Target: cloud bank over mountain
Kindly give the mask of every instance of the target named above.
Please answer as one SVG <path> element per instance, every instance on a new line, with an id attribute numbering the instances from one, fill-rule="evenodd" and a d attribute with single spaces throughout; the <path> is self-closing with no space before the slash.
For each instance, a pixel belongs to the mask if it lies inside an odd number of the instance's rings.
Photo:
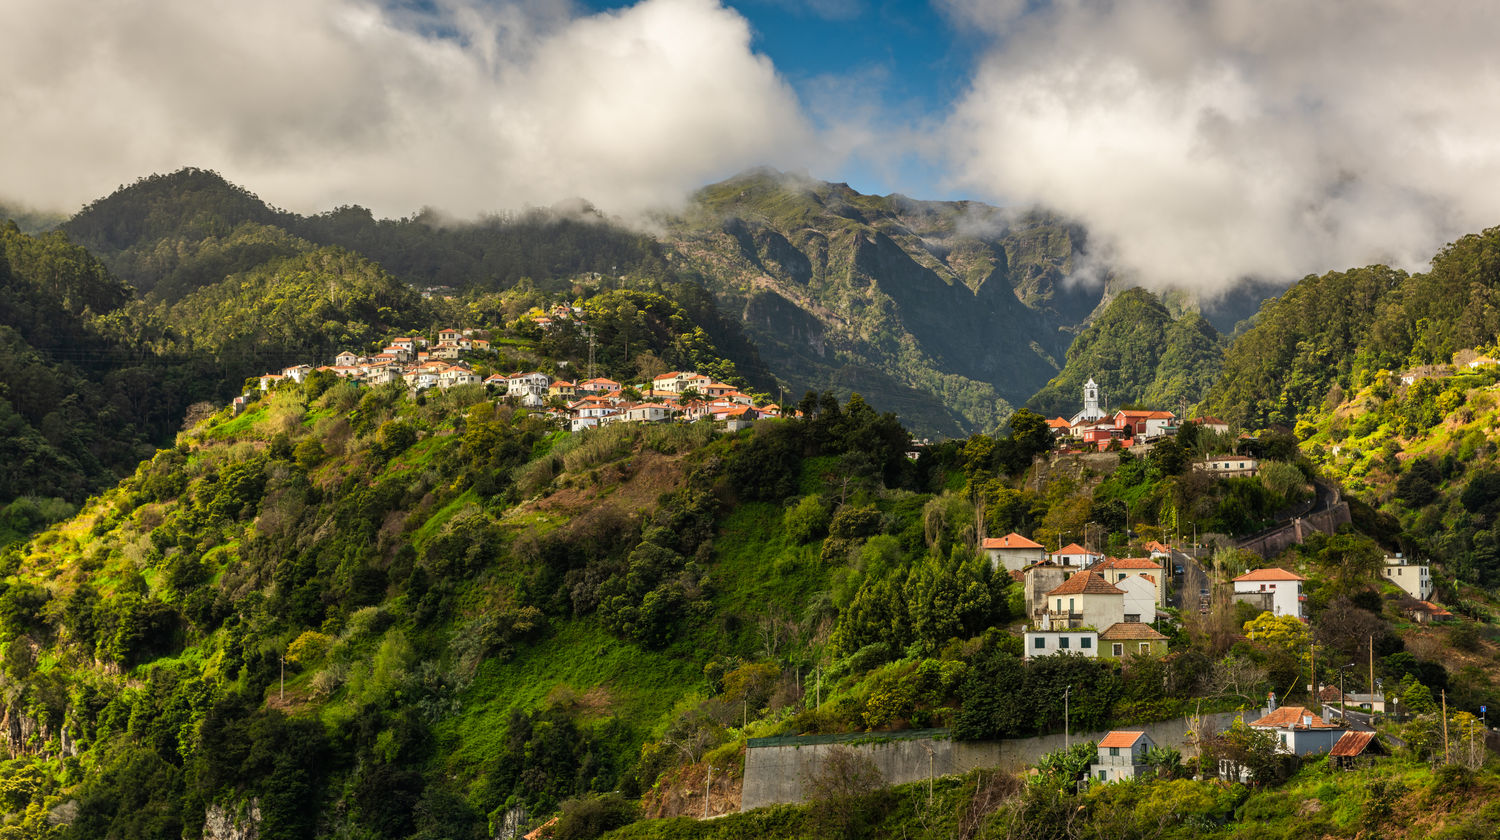
<path id="1" fill-rule="evenodd" d="M 1282 278 L 1379 261 L 1416 269 L 1449 238 L 1500 223 L 1500 192 L 1484 186 L 1500 180 L 1500 80 L 1493 46 L 1500 29 L 1493 11 L 1481 5 L 1453 2 L 1302 3 L 1289 0 L 1117 0 L 1103 3 L 1063 0 L 1028 12 L 1024 4 L 947 0 L 955 19 L 988 32 L 994 41 L 947 125 L 954 178 L 992 200 L 1049 205 L 1084 222 L 1100 255 L 1136 271 L 1141 282 L 1213 289 L 1241 276 Z"/>
<path id="2" fill-rule="evenodd" d="M 0 157 L 0 194 L 32 205 L 71 208 L 145 174 L 192 165 L 213 169 L 294 210 L 320 210 L 339 203 L 361 203 L 393 216 L 430 204 L 460 215 L 584 196 L 607 210 L 625 213 L 677 200 L 706 181 L 764 161 L 805 161 L 813 140 L 795 95 L 767 59 L 751 51 L 751 30 L 744 17 L 712 0 L 646 0 L 615 12 L 582 15 L 564 2 L 443 0 L 428 7 L 388 6 L 369 0 L 157 0 L 101 4 L 80 0 L 20 0 L 10 6 L 0 37 L 0 124 L 6 125 L 6 155 Z"/>
<path id="3" fill-rule="evenodd" d="M 949 91 L 925 102 L 883 100 L 899 59 L 837 70 L 777 67 L 755 46 L 799 34 L 752 27 L 757 10 L 797 7 L 788 0 L 729 0 L 648 0 L 597 14 L 562 0 L 152 0 L 102 4 L 79 0 L 13 0 L 0 35 L 1 198 L 35 207 L 69 210 L 139 176 L 190 166 L 214 168 L 272 201 L 303 212 L 358 202 L 383 215 L 403 215 L 429 205 L 456 216 L 583 198 L 622 216 L 678 202 L 702 184 L 763 163 L 841 181 L 858 171 L 916 197 L 955 192 L 1007 205 L 1044 205 L 1081 221 L 1090 231 L 1090 265 L 1117 266 L 1140 283 L 1212 291 L 1244 276 L 1277 280 L 1379 260 L 1415 269 L 1444 241 L 1500 221 L 1500 60 L 1493 57 L 1500 19 L 1481 3 L 1382 0 L 1360 5 L 1271 0 L 939 0 L 953 31 L 889 30 L 892 57 L 913 37 L 950 38 L 968 58 L 945 70 Z M 862 0 L 820 0 L 804 14 L 869 34 L 889 12 Z"/>

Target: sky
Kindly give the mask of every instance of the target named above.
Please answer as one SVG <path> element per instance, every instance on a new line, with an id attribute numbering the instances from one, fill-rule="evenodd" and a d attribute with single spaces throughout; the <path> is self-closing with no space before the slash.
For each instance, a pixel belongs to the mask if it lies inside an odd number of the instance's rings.
<path id="1" fill-rule="evenodd" d="M 356 202 L 393 217 L 431 206 L 459 218 L 581 197 L 624 219 L 679 205 L 696 187 L 763 164 L 849 185 L 863 192 L 1048 207 L 1088 228 L 1090 255 L 1146 285 L 1214 291 L 1244 276 L 1278 281 L 1378 261 L 1418 270 L 1445 241 L 1500 223 L 1500 19 L 1483 4 L 1450 0 L 929 0 L 131 0 L 7 0 L 0 51 L 0 200 L 66 212 L 147 174 L 194 166 L 214 169 L 278 206 L 309 213 Z"/>

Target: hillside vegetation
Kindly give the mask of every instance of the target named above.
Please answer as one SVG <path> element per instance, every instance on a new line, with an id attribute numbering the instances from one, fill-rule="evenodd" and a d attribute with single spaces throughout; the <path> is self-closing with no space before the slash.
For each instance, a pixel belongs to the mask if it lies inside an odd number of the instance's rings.
<path id="1" fill-rule="evenodd" d="M 1181 406 L 1196 404 L 1218 376 L 1222 350 L 1220 334 L 1201 315 L 1191 312 L 1174 319 L 1153 293 L 1135 287 L 1121 293 L 1081 332 L 1068 349 L 1064 369 L 1028 400 L 1028 407 L 1045 415 L 1071 417 L 1080 407 L 1084 383 L 1092 378 L 1101 388 L 1111 409 L 1133 404 L 1181 412 Z"/>

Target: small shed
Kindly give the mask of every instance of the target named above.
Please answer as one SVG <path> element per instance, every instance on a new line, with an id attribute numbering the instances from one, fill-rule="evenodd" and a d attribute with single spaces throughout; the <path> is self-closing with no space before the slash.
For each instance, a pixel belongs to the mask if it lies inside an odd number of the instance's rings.
<path id="1" fill-rule="evenodd" d="M 1387 751 L 1375 737 L 1375 732 L 1348 731 L 1343 734 L 1330 751 L 1330 761 L 1334 767 L 1346 770 L 1353 770 L 1360 766 L 1372 763 L 1377 755 L 1388 755 Z"/>

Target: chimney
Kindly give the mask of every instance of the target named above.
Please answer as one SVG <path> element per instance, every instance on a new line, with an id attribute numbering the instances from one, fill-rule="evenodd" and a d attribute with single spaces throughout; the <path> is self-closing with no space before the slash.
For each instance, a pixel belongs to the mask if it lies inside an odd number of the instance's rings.
<path id="1" fill-rule="evenodd" d="M 1312 715 L 1304 715 L 1302 719 L 1303 726 L 1306 728 L 1311 728 L 1312 724 Z"/>

